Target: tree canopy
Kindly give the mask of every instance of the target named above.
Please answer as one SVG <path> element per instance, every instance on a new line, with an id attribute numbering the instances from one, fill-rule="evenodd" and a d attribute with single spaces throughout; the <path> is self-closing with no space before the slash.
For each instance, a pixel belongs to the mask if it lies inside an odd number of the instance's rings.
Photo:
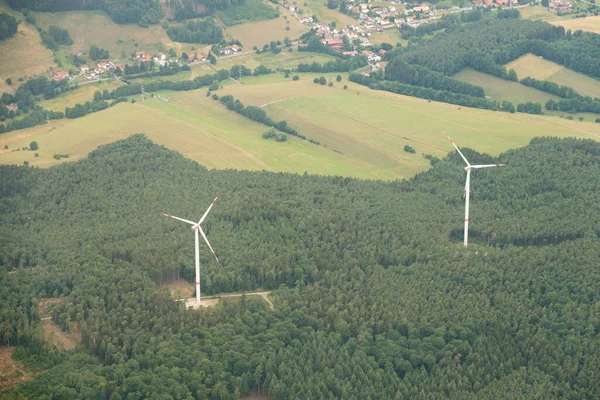
<path id="1" fill-rule="evenodd" d="M 94 150 L 86 159 L 46 169 L 0 165 L 0 301 L 0 339 L 3 344 L 20 344 L 18 355 L 26 364 L 42 365 L 49 370 L 15 389 L 14 396 L 45 399 L 113 398 L 240 398 L 252 389 L 280 398 L 304 399 L 321 398 L 595 398 L 600 390 L 597 372 L 600 367 L 600 246 L 600 144 L 590 140 L 540 138 L 496 158 L 464 148 L 463 152 L 473 164 L 508 162 L 509 168 L 473 172 L 471 246 L 465 250 L 460 241 L 463 209 L 464 164 L 455 152 L 409 181 L 383 182 L 267 172 L 211 171 L 137 135 Z M 184 218 L 196 219 L 217 192 L 222 196 L 203 226 L 223 265 L 216 264 L 207 248 L 201 250 L 203 294 L 263 288 L 273 290 L 274 312 L 254 297 L 241 297 L 201 311 L 186 310 L 155 285 L 180 277 L 193 281 L 193 241 L 189 228 L 159 215 L 162 210 Z M 82 348 L 58 354 L 42 344 L 37 298 L 62 296 L 51 317 L 62 329 L 82 332 Z"/>

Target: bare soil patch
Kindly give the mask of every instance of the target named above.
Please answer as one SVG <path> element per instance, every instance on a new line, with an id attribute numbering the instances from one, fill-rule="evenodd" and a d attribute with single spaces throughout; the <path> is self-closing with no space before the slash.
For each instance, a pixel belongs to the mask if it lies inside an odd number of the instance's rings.
<path id="1" fill-rule="evenodd" d="M 74 328 L 73 332 L 67 333 L 62 331 L 59 326 L 58 326 L 50 320 L 43 321 L 43 325 L 45 341 L 58 349 L 63 350 L 71 350 L 75 348 L 81 341 L 81 336 L 77 328 Z"/>
<path id="2" fill-rule="evenodd" d="M 10 386 L 33 379 L 36 374 L 26 371 L 21 363 L 13 359 L 12 357 L 15 347 L 0 347 L 0 392 Z"/>
<path id="3" fill-rule="evenodd" d="M 56 304 L 62 300 L 59 298 L 41 298 L 37 301 L 39 301 L 38 308 L 41 319 L 42 318 L 50 317 L 51 316 L 51 312 L 54 304 Z"/>
<path id="4" fill-rule="evenodd" d="M 186 298 L 192 296 L 194 292 L 194 288 L 192 284 L 182 279 L 179 279 L 172 282 L 164 284 L 160 284 L 159 288 L 163 290 L 168 290 L 171 296 L 176 299 Z"/>

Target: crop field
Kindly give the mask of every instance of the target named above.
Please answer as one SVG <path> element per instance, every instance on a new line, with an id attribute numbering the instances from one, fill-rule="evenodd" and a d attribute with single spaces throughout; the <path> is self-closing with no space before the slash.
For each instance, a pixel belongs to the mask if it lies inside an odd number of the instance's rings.
<path id="1" fill-rule="evenodd" d="M 346 76 L 332 87 L 316 85 L 312 82 L 315 74 L 302 74 L 300 81 L 284 80 L 279 74 L 245 78 L 247 83 L 229 85 L 218 91 L 218 95 L 231 94 L 248 105 L 262 106 L 274 120 L 284 119 L 301 134 L 320 142 L 320 146 L 292 137 L 284 143 L 261 139 L 266 127 L 227 110 L 222 104 L 207 97 L 204 89 L 187 92 L 165 92 L 168 103 L 152 99 L 133 104 L 123 103 L 104 111 L 74 120 L 51 121 L 45 125 L 0 135 L 0 164 L 21 164 L 26 160 L 32 165 L 44 167 L 63 162 L 54 159 L 53 154 L 69 154 L 67 161 L 80 159 L 98 146 L 137 133 L 144 133 L 152 140 L 174 150 L 210 168 L 227 168 L 350 176 L 368 179 L 392 179 L 407 178 L 430 167 L 423 154 L 442 156 L 452 150 L 443 134 L 448 133 L 463 146 L 496 155 L 505 150 L 525 145 L 535 136 L 573 136 L 600 139 L 600 124 L 567 120 L 556 117 L 493 112 L 433 102 L 369 89 L 346 81 Z M 31 151 L 14 151 L 27 145 L 33 140 L 39 143 L 38 157 Z M 403 148 L 407 144 L 416 149 L 416 154 L 406 153 Z M 335 82 L 336 74 L 324 75 Z"/>
<path id="2" fill-rule="evenodd" d="M 70 53 L 82 52 L 86 55 L 91 44 L 95 44 L 109 51 L 111 58 L 121 60 L 128 58 L 133 51 L 166 51 L 170 46 L 180 50 L 180 45 L 171 41 L 166 32 L 160 25 L 153 25 L 148 28 L 143 28 L 134 24 L 119 25 L 114 22 L 103 11 L 78 11 L 76 12 L 60 12 L 52 13 L 38 12 L 34 13 L 38 25 L 44 29 L 48 29 L 50 25 L 57 25 L 68 30 L 74 43 L 69 49 Z"/>
<path id="3" fill-rule="evenodd" d="M 5 82 L 6 78 L 11 78 L 13 82 L 13 87 L 18 86 L 18 77 L 25 77 L 37 75 L 45 73 L 50 67 L 54 67 L 53 55 L 52 51 L 48 49 L 41 44 L 41 39 L 35 27 L 25 22 L 24 16 L 20 13 L 13 10 L 3 2 L 0 2 L 0 12 L 4 12 L 12 15 L 20 21 L 17 33 L 9 39 L 0 42 L 0 73 L 0 93 L 13 91 Z"/>
<path id="4" fill-rule="evenodd" d="M 545 21 L 551 23 L 555 20 L 559 21 L 564 20 L 564 17 L 557 16 L 555 12 L 551 11 L 547 8 L 540 5 L 533 6 L 519 8 L 520 15 L 521 13 L 521 18 L 525 19 Z"/>
<path id="5" fill-rule="evenodd" d="M 487 74 L 479 72 L 469 68 L 465 68 L 453 76 L 453 77 L 462 81 L 482 87 L 485 91 L 486 95 L 495 100 L 508 100 L 515 103 L 536 102 L 543 104 L 552 98 L 556 100 L 559 98 L 548 93 L 523 85 L 519 83 L 506 80 Z M 518 77 L 522 77 L 521 76 L 517 70 Z"/>
<path id="6" fill-rule="evenodd" d="M 567 30 L 569 29 L 573 31 L 580 30 L 587 31 L 600 34 L 600 16 L 590 16 L 585 18 L 581 18 L 565 19 L 550 21 L 551 24 L 563 26 Z"/>
<path id="7" fill-rule="evenodd" d="M 225 34 L 229 37 L 240 41 L 245 49 L 249 50 L 256 46 L 260 48 L 265 44 L 278 40 L 282 41 L 287 36 L 291 41 L 298 38 L 309 29 L 302 24 L 286 10 L 281 8 L 280 17 L 268 20 L 262 21 L 249 22 L 225 28 Z M 290 30 L 286 30 L 289 25 Z"/>
<path id="8" fill-rule="evenodd" d="M 529 76 L 541 80 L 547 80 L 557 84 L 571 87 L 582 95 L 596 97 L 600 97 L 600 80 L 595 79 L 569 69 L 556 63 L 543 59 L 531 54 L 527 54 L 506 65 L 507 68 L 514 68 L 520 79 Z"/>
<path id="9" fill-rule="evenodd" d="M 121 81 L 112 80 L 110 81 L 103 81 L 95 83 L 96 84 L 83 85 L 78 88 L 60 95 L 52 99 L 43 101 L 38 104 L 45 109 L 56 111 L 63 111 L 67 107 L 72 107 L 76 104 L 83 104 L 88 101 L 92 101 L 94 93 L 99 90 L 100 91 L 106 90 L 111 91 L 122 85 Z"/>

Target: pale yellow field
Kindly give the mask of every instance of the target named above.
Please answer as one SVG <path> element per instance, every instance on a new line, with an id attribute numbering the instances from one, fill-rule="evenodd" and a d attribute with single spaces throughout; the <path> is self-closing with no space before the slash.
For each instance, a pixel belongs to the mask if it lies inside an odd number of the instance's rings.
<path id="1" fill-rule="evenodd" d="M 47 30 L 50 25 L 57 25 L 68 30 L 74 43 L 70 49 L 73 54 L 80 52 L 87 53 L 91 44 L 95 44 L 109 51 L 111 58 L 119 60 L 123 60 L 130 57 L 131 53 L 138 51 L 167 51 L 169 47 L 180 49 L 179 44 L 172 42 L 161 25 L 153 25 L 148 28 L 143 28 L 133 24 L 120 25 L 112 21 L 103 11 L 78 11 L 78 12 L 34 13 L 38 25 Z"/>
<path id="2" fill-rule="evenodd" d="M 123 103 L 107 110 L 74 120 L 53 121 L 49 124 L 0 136 L 0 164 L 21 164 L 27 159 L 32 165 L 47 166 L 82 158 L 99 145 L 137 133 L 144 133 L 152 140 L 174 150 L 210 168 L 225 168 L 278 171 L 348 176 L 370 179 L 392 179 L 407 178 L 430 167 L 423 153 L 442 156 L 453 150 L 442 133 L 447 133 L 463 146 L 496 155 L 505 150 L 525 145 L 535 136 L 573 136 L 600 139 L 600 124 L 566 120 L 555 117 L 493 112 L 428 101 L 369 89 L 349 82 L 345 73 L 342 81 L 331 87 L 313 84 L 314 74 L 302 74 L 299 81 L 284 80 L 278 75 L 245 78 L 244 85 L 232 84 L 216 92 L 221 96 L 230 93 L 248 105 L 262 106 L 274 120 L 285 120 L 301 134 L 320 142 L 320 146 L 292 137 L 284 143 L 261 139 L 266 127 L 227 110 L 225 106 L 205 96 L 205 89 L 190 92 L 162 93 L 169 101 L 148 100 L 134 104 Z M 39 141 L 39 159 L 30 151 L 11 152 L 14 148 L 27 146 L 33 140 Z M 57 161 L 51 157 L 56 154 L 70 154 L 70 159 Z M 416 149 L 416 154 L 407 153 L 402 149 L 407 143 Z M 336 74 L 325 74 L 326 78 L 335 81 Z"/>
<path id="3" fill-rule="evenodd" d="M 551 21 L 556 20 L 561 20 L 562 18 L 558 16 L 555 12 L 551 11 L 547 8 L 540 5 L 532 6 L 527 7 L 519 8 L 519 11 L 521 15 L 521 18 L 525 19 L 538 20 L 546 21 L 552 23 Z"/>
<path id="4" fill-rule="evenodd" d="M 106 90 L 111 91 L 122 85 L 120 81 L 113 80 L 109 81 L 98 82 L 94 84 L 84 85 L 74 90 L 65 93 L 52 99 L 43 101 L 38 104 L 45 109 L 56 111 L 64 111 L 65 107 L 72 107 L 76 104 L 83 104 L 88 101 L 93 101 L 93 96 L 96 91 L 102 91 Z"/>
<path id="5" fill-rule="evenodd" d="M 384 29 L 384 32 L 373 34 L 368 40 L 373 44 L 389 43 L 395 46 L 399 42 L 404 48 L 409 42 L 401 37 L 401 33 L 398 29 L 394 28 Z"/>
<path id="6" fill-rule="evenodd" d="M 303 8 L 306 16 L 312 14 L 318 17 L 319 21 L 327 23 L 336 22 L 337 26 L 341 27 L 345 25 L 358 25 L 358 21 L 347 15 L 339 12 L 339 8 L 332 10 L 326 6 L 327 0 L 307 0 L 302 2 L 297 2 L 302 10 Z M 307 3 L 307 7 L 303 5 Z"/>
<path id="7" fill-rule="evenodd" d="M 543 59 L 531 54 L 527 54 L 512 62 L 506 65 L 507 69 L 514 68 L 520 79 L 529 76 L 541 80 L 547 80 L 557 84 L 571 87 L 579 93 L 585 96 L 600 97 L 600 80 L 595 79 L 571 70 L 553 62 Z"/>
<path id="8" fill-rule="evenodd" d="M 569 29 L 573 31 L 580 30 L 587 31 L 600 34 L 600 16 L 590 16 L 585 18 L 567 19 L 558 20 L 550 21 L 551 24 L 563 26 L 567 30 Z"/>
<path id="9" fill-rule="evenodd" d="M 272 41 L 283 40 L 286 36 L 291 40 L 295 40 L 309 29 L 303 25 L 286 10 L 282 8 L 280 9 L 281 16 L 278 18 L 235 25 L 230 27 L 226 27 L 225 32 L 227 36 L 240 41 L 246 50 L 250 50 L 255 46 L 261 48 Z M 286 26 L 290 26 L 290 31 L 286 30 Z M 283 18 L 287 15 L 287 19 Z"/>
<path id="10" fill-rule="evenodd" d="M 6 78 L 11 78 L 13 82 L 13 88 L 18 87 L 18 77 L 28 77 L 43 74 L 51 67 L 55 67 L 56 65 L 53 60 L 53 52 L 41 44 L 41 39 L 35 27 L 26 23 L 24 16 L 20 13 L 13 10 L 2 1 L 0 4 L 0 12 L 4 12 L 12 15 L 20 21 L 17 33 L 11 38 L 0 42 L 0 84 L 0 93 L 6 91 L 11 92 L 12 88 L 5 83 Z"/>

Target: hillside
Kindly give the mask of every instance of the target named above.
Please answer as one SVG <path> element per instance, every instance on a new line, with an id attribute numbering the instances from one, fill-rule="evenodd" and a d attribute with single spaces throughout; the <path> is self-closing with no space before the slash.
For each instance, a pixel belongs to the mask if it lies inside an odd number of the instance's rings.
<path id="1" fill-rule="evenodd" d="M 410 181 L 388 183 L 329 177 L 258 172 L 210 171 L 139 135 L 100 148 L 79 162 L 46 169 L 0 166 L 3 245 L 0 249 L 0 294 L 5 304 L 33 305 L 17 313 L 1 312 L 8 330 L 1 331 L 3 342 L 19 339 L 26 345 L 18 357 L 25 363 L 43 362 L 48 371 L 16 389 L 14 394 L 34 398 L 49 394 L 63 398 L 157 396 L 237 398 L 255 390 L 279 398 L 425 398 L 424 393 L 437 398 L 561 397 L 593 399 L 600 389 L 595 375 L 600 365 L 600 325 L 599 221 L 600 145 L 590 140 L 535 139 L 529 146 L 493 157 L 463 148 L 472 163 L 507 162 L 509 167 L 491 171 L 475 171 L 472 183 L 472 245 L 466 251 L 459 240 L 462 223 L 463 162 L 455 153 Z M 274 289 L 274 312 L 258 299 L 240 298 L 203 311 L 186 311 L 154 285 L 180 276 L 191 280 L 193 258 L 190 230 L 158 214 L 163 210 L 193 220 L 217 192 L 222 195 L 204 227 L 223 264 L 216 266 L 207 248 L 201 248 L 203 293 L 263 288 Z M 36 296 L 53 297 L 64 295 L 52 318 L 63 329 L 80 326 L 83 350 L 55 354 L 39 344 Z M 25 318 L 31 321 L 31 329 L 15 329 Z"/>

